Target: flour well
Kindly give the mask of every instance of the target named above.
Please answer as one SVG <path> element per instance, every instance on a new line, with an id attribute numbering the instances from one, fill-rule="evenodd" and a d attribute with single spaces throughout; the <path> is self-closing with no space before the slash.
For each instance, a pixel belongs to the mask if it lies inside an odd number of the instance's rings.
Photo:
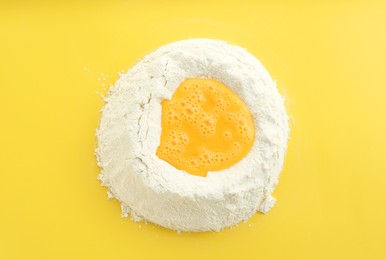
<path id="1" fill-rule="evenodd" d="M 99 178 L 104 186 L 109 187 L 109 196 L 121 202 L 123 216 L 131 215 L 134 221 L 149 221 L 174 230 L 183 231 L 216 231 L 236 224 L 251 217 L 257 211 L 265 213 L 274 205 L 275 201 L 271 194 L 278 181 L 286 150 L 289 128 L 284 103 L 268 73 L 256 58 L 240 47 L 230 45 L 221 41 L 202 39 L 194 39 L 171 43 L 162 47 L 150 54 L 123 75 L 119 79 L 109 91 L 102 113 L 100 127 L 97 132 L 98 144 L 97 152 L 98 163 L 102 170 Z M 243 100 L 252 114 L 256 131 L 256 137 L 250 152 L 240 161 L 228 169 L 208 173 L 207 177 L 195 176 L 175 168 L 155 155 L 160 142 L 162 109 L 161 102 L 166 99 L 170 99 L 177 87 L 187 78 L 201 78 L 215 79 L 223 83 Z"/>

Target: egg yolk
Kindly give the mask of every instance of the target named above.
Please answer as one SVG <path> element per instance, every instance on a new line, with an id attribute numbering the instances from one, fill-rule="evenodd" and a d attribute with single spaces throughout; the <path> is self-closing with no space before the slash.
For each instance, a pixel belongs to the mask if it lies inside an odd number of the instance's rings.
<path id="1" fill-rule="evenodd" d="M 212 79 L 200 78 L 188 78 L 177 88 L 171 100 L 162 101 L 162 131 L 159 146 L 156 153 L 159 158 L 167 162 L 176 168 L 198 176 L 206 176 L 208 171 L 216 171 L 228 168 L 242 159 L 251 149 L 255 136 L 255 130 L 251 113 L 241 99 L 221 82 Z"/>

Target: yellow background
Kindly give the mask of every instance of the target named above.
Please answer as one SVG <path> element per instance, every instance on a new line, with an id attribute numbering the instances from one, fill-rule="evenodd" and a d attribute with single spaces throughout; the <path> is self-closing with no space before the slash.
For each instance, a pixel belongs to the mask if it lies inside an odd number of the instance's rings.
<path id="1" fill-rule="evenodd" d="M 0 259 L 278 259 L 386 259 L 386 32 L 386 1 L 294 1 L 233 2 L 204 0 L 200 1 L 134 1 L 128 2 L 70 1 L 53 3 L 41 1 L 0 1 L 0 210 Z M 179 234 L 150 224 L 136 223 L 121 218 L 119 204 L 115 201 L 108 201 L 105 188 L 100 187 L 96 178 L 99 171 L 93 154 L 96 140 L 94 135 L 102 103 L 99 95 L 118 78 L 117 72 L 127 69 L 147 53 L 166 43 L 192 37 L 205 37 L 223 39 L 246 48 L 260 59 L 277 82 L 280 92 L 287 97 L 288 112 L 293 116 L 291 138 L 282 176 L 274 194 L 279 203 L 266 215 L 257 214 L 248 222 L 218 233 Z"/>

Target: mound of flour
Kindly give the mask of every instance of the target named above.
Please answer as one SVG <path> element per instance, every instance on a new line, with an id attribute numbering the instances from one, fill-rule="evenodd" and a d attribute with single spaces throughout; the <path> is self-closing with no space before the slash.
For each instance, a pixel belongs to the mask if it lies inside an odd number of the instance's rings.
<path id="1" fill-rule="evenodd" d="M 230 45 L 222 41 L 203 39 L 191 39 L 172 43 L 164 46 L 150 54 L 119 78 L 115 85 L 110 88 L 101 116 L 100 127 L 97 131 L 98 145 L 96 152 L 101 172 L 99 178 L 104 186 L 109 187 L 109 197 L 116 198 L 121 204 L 123 216 L 129 216 L 136 221 L 149 221 L 174 230 L 183 231 L 216 231 L 236 224 L 249 218 L 257 211 L 265 213 L 274 205 L 275 201 L 271 194 L 278 181 L 287 147 L 289 127 L 283 100 L 269 74 L 255 57 L 242 48 Z M 211 78 L 222 82 L 242 99 L 252 113 L 256 132 L 256 138 L 251 150 L 242 160 L 228 169 L 208 173 L 207 177 L 196 176 L 177 169 L 156 156 L 156 151 L 160 143 L 162 107 L 161 102 L 166 99 L 170 99 L 178 86 L 187 78 Z"/>

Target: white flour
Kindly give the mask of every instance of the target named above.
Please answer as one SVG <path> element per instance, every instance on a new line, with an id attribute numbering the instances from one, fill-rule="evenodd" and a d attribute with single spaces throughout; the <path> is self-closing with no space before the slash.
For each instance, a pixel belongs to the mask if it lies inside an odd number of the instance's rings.
<path id="1" fill-rule="evenodd" d="M 131 215 L 134 221 L 149 221 L 174 230 L 183 231 L 202 231 L 219 230 L 236 224 L 249 218 L 257 211 L 267 213 L 276 201 L 271 195 L 278 181 L 286 150 L 289 129 L 287 116 L 282 98 L 277 91 L 275 84 L 268 73 L 256 58 L 240 47 L 229 45 L 221 41 L 202 39 L 194 39 L 171 43 L 148 55 L 119 79 L 110 90 L 102 111 L 100 127 L 97 133 L 98 141 L 97 156 L 102 172 L 99 177 L 103 185 L 110 189 L 109 197 L 115 198 L 121 202 L 123 216 Z M 253 115 L 256 132 L 255 143 L 246 157 L 230 168 L 215 172 L 209 172 L 207 177 L 195 176 L 175 168 L 155 155 L 160 142 L 161 127 L 162 101 L 170 98 L 181 82 L 190 77 L 212 78 L 222 82 L 243 100 Z"/>

